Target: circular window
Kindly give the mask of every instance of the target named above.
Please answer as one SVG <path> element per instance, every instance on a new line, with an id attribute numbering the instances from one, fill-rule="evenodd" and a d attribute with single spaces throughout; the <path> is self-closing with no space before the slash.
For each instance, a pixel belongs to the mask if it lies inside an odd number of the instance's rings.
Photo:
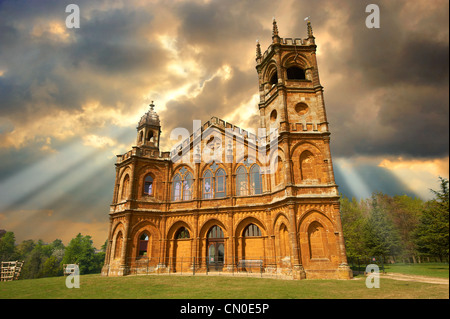
<path id="1" fill-rule="evenodd" d="M 274 110 L 270 113 L 270 118 L 271 122 L 275 122 L 277 118 L 277 112 L 278 111 Z"/>
<path id="2" fill-rule="evenodd" d="M 303 115 L 307 113 L 309 109 L 307 105 L 304 103 L 299 103 L 295 106 L 295 110 L 299 115 Z"/>

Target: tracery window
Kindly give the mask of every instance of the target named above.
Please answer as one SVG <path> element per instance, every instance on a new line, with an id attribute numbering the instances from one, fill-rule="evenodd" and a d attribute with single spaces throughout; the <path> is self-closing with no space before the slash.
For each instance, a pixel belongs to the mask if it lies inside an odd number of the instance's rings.
<path id="1" fill-rule="evenodd" d="M 214 163 L 204 172 L 203 177 L 202 193 L 204 199 L 221 198 L 226 197 L 226 174 L 224 169 L 220 168 L 218 170 L 218 164 Z"/>
<path id="2" fill-rule="evenodd" d="M 210 170 L 207 170 L 203 175 L 203 197 L 204 199 L 208 199 L 212 198 L 213 190 L 212 178 L 212 174 Z"/>
<path id="3" fill-rule="evenodd" d="M 177 173 L 173 179 L 173 183 L 172 188 L 173 186 L 173 190 L 172 194 L 173 194 L 172 200 L 175 201 L 181 200 L 181 178 L 179 174 L 178 175 Z"/>
<path id="4" fill-rule="evenodd" d="M 192 199 L 193 191 L 193 187 L 194 181 L 192 173 L 188 171 L 184 166 L 174 177 L 172 181 L 172 200 L 175 201 L 183 200 L 183 201 Z"/>
<path id="5" fill-rule="evenodd" d="M 237 169 L 236 174 L 236 196 L 242 196 L 262 194 L 262 181 L 260 168 L 257 164 L 253 164 L 250 169 L 250 173 L 248 173 L 246 166 L 242 165 Z"/>
<path id="6" fill-rule="evenodd" d="M 248 194 L 248 174 L 246 168 L 243 166 L 241 166 L 237 169 L 236 174 L 236 195 L 239 196 L 247 196 Z"/>
<path id="7" fill-rule="evenodd" d="M 261 177 L 260 168 L 257 164 L 255 164 L 251 167 L 250 174 L 250 189 L 251 195 L 255 195 L 263 193 L 262 192 L 262 181 Z"/>
<path id="8" fill-rule="evenodd" d="M 186 174 L 186 175 L 183 182 L 183 191 L 182 189 L 183 195 L 183 200 L 190 200 L 192 199 L 192 195 L 193 177 L 191 173 L 190 172 Z"/>
<path id="9" fill-rule="evenodd" d="M 224 170 L 222 169 L 220 169 L 216 172 L 215 177 L 215 198 L 221 198 L 226 196 L 226 175 Z"/>

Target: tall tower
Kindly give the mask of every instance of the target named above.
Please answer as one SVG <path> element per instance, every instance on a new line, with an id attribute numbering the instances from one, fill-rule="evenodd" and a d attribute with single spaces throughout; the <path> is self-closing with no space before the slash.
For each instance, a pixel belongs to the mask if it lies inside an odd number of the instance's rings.
<path id="1" fill-rule="evenodd" d="M 260 126 L 267 129 L 276 128 L 279 133 L 279 144 L 282 150 L 285 175 L 285 185 L 335 184 L 329 145 L 329 133 L 323 96 L 323 88 L 320 83 L 316 56 L 316 46 L 310 21 L 307 25 L 307 38 L 280 38 L 277 24 L 274 18 L 273 23 L 272 43 L 265 52 L 261 54 L 260 44 L 257 42 L 256 57 L 256 67 L 258 74 L 260 101 L 259 105 L 260 115 Z M 290 147 L 298 141 L 307 142 L 314 147 L 300 154 Z"/>

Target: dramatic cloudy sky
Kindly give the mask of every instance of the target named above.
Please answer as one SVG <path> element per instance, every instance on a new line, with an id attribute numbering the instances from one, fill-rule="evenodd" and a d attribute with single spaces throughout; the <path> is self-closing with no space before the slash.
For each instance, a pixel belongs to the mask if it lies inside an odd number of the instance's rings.
<path id="1" fill-rule="evenodd" d="M 92 236 L 97 247 L 104 243 L 108 230 L 108 214 L 113 192 L 115 155 L 127 152 L 135 142 L 137 122 L 153 99 L 163 125 L 162 150 L 169 150 L 173 142 L 168 138 L 172 129 L 178 127 L 192 128 L 192 120 L 206 121 L 213 115 L 245 128 L 257 128 L 258 78 L 255 69 L 255 43 L 258 38 L 264 51 L 271 42 L 272 17 L 276 17 L 281 37 L 306 37 L 306 16 L 310 17 L 318 46 L 318 61 L 332 137 L 332 152 L 337 183 L 343 195 L 366 198 L 374 191 L 430 198 L 429 188 L 438 189 L 438 176 L 448 177 L 449 151 L 449 59 L 449 4 L 447 0 L 422 1 L 300 0 L 283 1 L 245 0 L 216 1 L 72 0 L 0 0 L 0 228 L 14 231 L 18 242 L 25 239 L 62 240 L 66 243 L 79 232 Z M 366 29 L 366 6 L 371 2 L 380 7 L 381 25 L 379 29 Z M 81 11 L 80 29 L 66 29 L 66 5 L 76 3 Z"/>

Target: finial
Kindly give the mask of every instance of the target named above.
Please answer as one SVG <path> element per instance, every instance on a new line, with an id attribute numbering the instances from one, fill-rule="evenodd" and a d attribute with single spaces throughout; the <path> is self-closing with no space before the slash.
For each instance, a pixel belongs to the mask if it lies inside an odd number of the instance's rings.
<path id="1" fill-rule="evenodd" d="M 261 58 L 261 52 L 259 40 L 256 40 L 257 44 L 256 45 L 256 58 Z"/>
<path id="2" fill-rule="evenodd" d="M 149 105 L 152 112 L 154 110 L 154 106 L 156 105 L 152 104 L 155 102 L 153 100 L 150 105 Z"/>
<path id="3" fill-rule="evenodd" d="M 313 37 L 312 26 L 311 28 L 311 23 L 308 19 L 307 26 L 308 34 L 308 38 L 312 38 Z"/>
<path id="4" fill-rule="evenodd" d="M 277 23 L 275 19 L 275 17 L 273 17 L 273 37 L 278 36 L 278 30 Z"/>

